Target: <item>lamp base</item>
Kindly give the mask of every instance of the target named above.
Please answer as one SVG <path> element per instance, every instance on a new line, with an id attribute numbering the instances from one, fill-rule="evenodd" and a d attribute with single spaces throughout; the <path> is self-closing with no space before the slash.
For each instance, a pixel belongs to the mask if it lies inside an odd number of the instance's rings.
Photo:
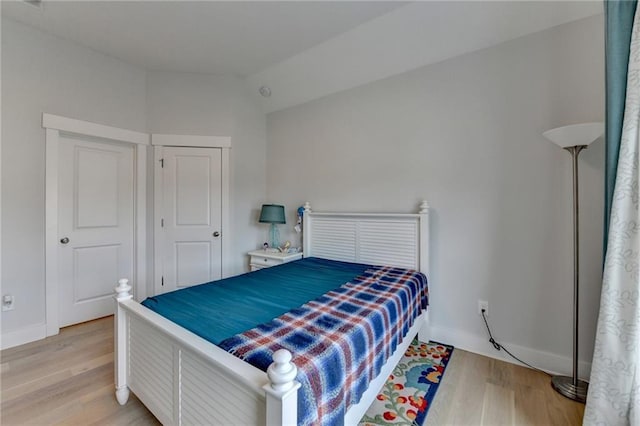
<path id="1" fill-rule="evenodd" d="M 271 248 L 279 248 L 280 244 L 280 236 L 278 228 L 276 224 L 275 223 L 271 223 L 270 230 L 270 244 Z"/>
<path id="2" fill-rule="evenodd" d="M 552 387 L 560 394 L 568 398 L 578 402 L 585 403 L 589 383 L 582 380 L 577 380 L 577 387 L 573 383 L 573 378 L 565 376 L 552 376 L 551 383 Z"/>

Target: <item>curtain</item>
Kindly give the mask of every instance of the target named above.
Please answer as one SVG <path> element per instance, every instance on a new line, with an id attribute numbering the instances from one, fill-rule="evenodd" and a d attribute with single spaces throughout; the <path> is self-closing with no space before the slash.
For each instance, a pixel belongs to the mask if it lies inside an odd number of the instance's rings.
<path id="1" fill-rule="evenodd" d="M 631 39 L 624 110 L 608 234 L 600 308 L 590 382 L 584 420 L 585 425 L 640 425 L 640 308 L 639 301 L 640 245 L 639 233 L 640 221 L 638 206 L 640 196 L 638 159 L 640 132 L 640 9 L 636 9 Z"/>
<path id="2" fill-rule="evenodd" d="M 616 174 L 623 120 L 629 55 L 629 48 L 637 0 L 604 0 L 605 17 L 606 99 L 606 120 L 605 181 L 604 242 L 606 254 L 606 246 Z"/>

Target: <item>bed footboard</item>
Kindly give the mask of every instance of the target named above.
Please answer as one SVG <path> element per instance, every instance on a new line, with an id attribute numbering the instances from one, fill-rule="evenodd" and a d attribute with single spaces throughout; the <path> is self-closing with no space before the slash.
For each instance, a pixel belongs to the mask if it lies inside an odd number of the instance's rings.
<path id="1" fill-rule="evenodd" d="M 297 425 L 297 391 L 300 385 L 295 379 L 297 370 L 288 351 L 279 351 L 274 354 L 274 362 L 266 373 L 248 364 L 135 302 L 132 298 L 127 280 L 122 279 L 116 289 L 115 346 L 115 376 L 116 398 L 121 405 L 126 404 L 130 389 L 163 424 L 209 424 L 213 421 L 218 424 L 241 425 Z"/>
<path id="2" fill-rule="evenodd" d="M 146 308 L 133 300 L 127 280 L 123 278 L 116 289 L 115 338 L 115 393 L 119 404 L 125 405 L 131 390 L 164 425 L 210 424 L 243 425 L 297 426 L 297 393 L 300 385 L 295 379 L 298 370 L 291 360 L 291 353 L 285 350 L 275 351 L 273 363 L 266 373 L 241 360 Z M 350 408 L 345 418 L 345 424 L 358 422 L 415 335 L 422 341 L 428 341 L 428 312 L 423 312 L 400 345 L 357 405 Z"/>

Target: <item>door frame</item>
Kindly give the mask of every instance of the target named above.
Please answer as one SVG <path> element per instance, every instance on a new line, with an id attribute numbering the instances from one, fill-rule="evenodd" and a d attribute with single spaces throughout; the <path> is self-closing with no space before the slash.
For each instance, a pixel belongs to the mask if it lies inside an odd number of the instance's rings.
<path id="1" fill-rule="evenodd" d="M 146 150 L 150 143 L 148 134 L 55 115 L 43 112 L 42 119 L 42 127 L 46 130 L 45 144 L 46 157 L 45 174 L 45 271 L 46 325 L 46 336 L 59 334 L 59 297 L 58 268 L 58 201 L 59 135 L 67 134 L 100 138 L 104 142 L 128 143 L 134 145 L 134 239 L 134 277 L 129 277 L 134 283 L 134 296 L 138 301 L 146 297 L 146 194 L 147 190 L 146 171 Z"/>
<path id="2" fill-rule="evenodd" d="M 207 136 L 160 134 L 151 134 L 151 142 L 154 152 L 154 235 L 154 269 L 153 290 L 157 295 L 161 287 L 159 281 L 162 274 L 162 242 L 158 236 L 162 235 L 161 218 L 162 220 L 163 196 L 162 189 L 159 184 L 162 180 L 162 172 L 159 166 L 162 157 L 163 147 L 177 147 L 214 148 L 221 149 L 221 176 L 222 180 L 221 197 L 222 210 L 221 215 L 221 231 L 222 235 L 221 248 L 221 277 L 225 278 L 231 275 L 229 261 L 231 254 L 232 243 L 229 234 L 231 229 L 230 180 L 230 161 L 231 137 L 221 136 Z"/>

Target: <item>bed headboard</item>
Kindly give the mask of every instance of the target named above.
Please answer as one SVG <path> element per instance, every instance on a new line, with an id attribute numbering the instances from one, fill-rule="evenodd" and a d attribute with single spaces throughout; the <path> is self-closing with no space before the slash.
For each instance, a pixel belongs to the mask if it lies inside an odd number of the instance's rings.
<path id="1" fill-rule="evenodd" d="M 420 204 L 419 212 L 415 214 L 395 213 L 340 213 L 312 212 L 309 202 L 305 203 L 303 244 L 305 256 L 370 264 L 396 266 L 418 270 L 429 276 L 429 206 L 426 200 Z"/>

